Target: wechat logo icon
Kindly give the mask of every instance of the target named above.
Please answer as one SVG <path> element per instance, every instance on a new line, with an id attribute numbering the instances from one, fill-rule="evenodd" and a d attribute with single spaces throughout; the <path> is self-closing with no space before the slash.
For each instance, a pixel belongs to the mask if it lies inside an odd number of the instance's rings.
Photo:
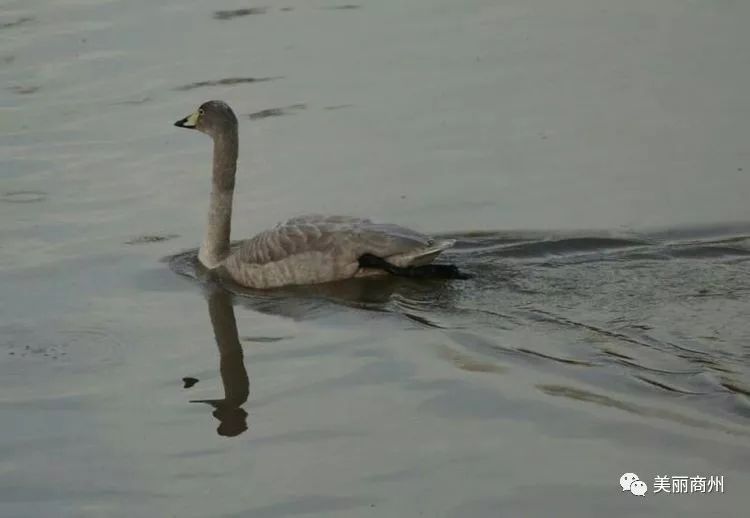
<path id="1" fill-rule="evenodd" d="M 640 496 L 645 496 L 648 488 L 645 482 L 641 481 L 636 473 L 626 472 L 620 478 L 620 485 L 623 491 L 630 491 L 633 495 Z"/>

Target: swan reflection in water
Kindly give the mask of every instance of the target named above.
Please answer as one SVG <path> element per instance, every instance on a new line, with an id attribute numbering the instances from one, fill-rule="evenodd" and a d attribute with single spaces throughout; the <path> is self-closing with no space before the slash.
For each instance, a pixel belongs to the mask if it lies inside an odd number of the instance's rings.
<path id="1" fill-rule="evenodd" d="M 224 399 L 190 400 L 194 403 L 206 403 L 214 408 L 212 415 L 221 422 L 216 430 L 219 435 L 229 437 L 237 436 L 247 430 L 247 413 L 241 406 L 247 401 L 249 393 L 249 378 L 244 363 L 243 353 L 238 333 L 232 302 L 232 295 L 218 287 L 210 286 L 207 291 L 207 299 L 210 319 L 219 353 L 219 363 L 220 373 L 224 389 Z"/>
<path id="2" fill-rule="evenodd" d="M 427 310 L 434 302 L 440 292 L 439 287 L 450 285 L 445 281 L 417 281 L 401 279 L 356 279 L 318 285 L 304 289 L 292 288 L 263 292 L 259 292 L 224 283 L 220 285 L 210 279 L 202 278 L 211 322 L 219 354 L 219 368 L 225 396 L 220 399 L 190 400 L 194 403 L 205 403 L 213 408 L 212 415 L 221 422 L 216 431 L 221 436 L 236 437 L 248 429 L 247 421 L 248 413 L 242 407 L 249 398 L 249 377 L 246 369 L 234 311 L 235 303 L 252 311 L 299 320 L 313 318 L 321 318 L 328 314 L 340 315 L 342 309 L 372 312 L 397 313 L 423 325 L 430 322 L 417 315 L 414 307 L 407 309 L 394 307 L 394 298 L 410 300 L 413 305 L 419 305 L 420 299 L 431 300 L 423 304 Z"/>

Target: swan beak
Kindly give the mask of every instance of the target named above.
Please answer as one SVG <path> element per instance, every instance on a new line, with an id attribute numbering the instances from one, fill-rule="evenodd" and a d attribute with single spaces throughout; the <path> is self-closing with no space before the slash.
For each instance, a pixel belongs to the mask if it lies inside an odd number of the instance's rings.
<path id="1" fill-rule="evenodd" d="M 195 128 L 198 118 L 199 114 L 198 110 L 192 114 L 186 117 L 175 122 L 174 125 L 178 127 L 187 128 Z"/>

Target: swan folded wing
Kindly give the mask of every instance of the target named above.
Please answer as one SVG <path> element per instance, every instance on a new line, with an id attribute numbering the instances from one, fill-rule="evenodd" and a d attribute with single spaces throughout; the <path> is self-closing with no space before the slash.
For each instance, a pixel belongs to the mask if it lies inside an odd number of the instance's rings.
<path id="1" fill-rule="evenodd" d="M 335 216 L 306 216 L 291 219 L 240 243 L 237 253 L 240 263 L 261 265 L 284 260 L 299 254 L 315 253 L 327 256 L 341 264 L 356 262 L 361 255 L 367 253 L 386 258 L 392 256 L 410 253 L 433 245 L 433 240 L 427 236 L 397 225 L 376 223 L 363 219 Z"/>

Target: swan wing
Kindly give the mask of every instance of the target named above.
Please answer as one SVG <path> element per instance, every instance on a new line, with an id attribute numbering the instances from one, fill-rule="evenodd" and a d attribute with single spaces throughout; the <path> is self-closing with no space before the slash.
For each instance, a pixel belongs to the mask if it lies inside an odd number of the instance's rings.
<path id="1" fill-rule="evenodd" d="M 353 218 L 342 216 L 325 216 L 311 215 L 293 218 L 240 243 L 237 251 L 243 263 L 262 264 L 283 260 L 291 256 L 303 253 L 314 252 L 329 254 L 347 262 L 356 261 L 364 252 L 383 257 L 398 255 L 427 247 L 435 241 L 430 237 L 398 225 L 375 223 L 367 219 Z"/>
<path id="2" fill-rule="evenodd" d="M 410 229 L 393 224 L 375 223 L 368 219 L 337 216 L 306 215 L 293 218 L 240 243 L 224 264 L 231 276 L 244 285 L 261 288 L 292 284 L 316 283 L 352 277 L 359 271 L 358 259 L 365 253 L 388 259 L 398 266 L 427 263 L 443 250 L 452 245 L 452 241 L 435 239 Z"/>

